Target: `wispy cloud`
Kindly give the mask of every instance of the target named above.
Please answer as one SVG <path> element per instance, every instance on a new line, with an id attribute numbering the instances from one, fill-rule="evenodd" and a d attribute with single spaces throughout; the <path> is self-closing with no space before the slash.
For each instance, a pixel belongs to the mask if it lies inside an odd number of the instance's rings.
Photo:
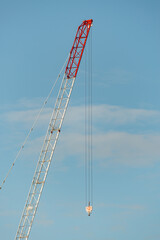
<path id="1" fill-rule="evenodd" d="M 93 124 L 97 124 L 96 126 L 97 128 L 99 124 L 109 124 L 121 126 L 121 125 L 137 123 L 141 123 L 145 124 L 149 122 L 152 122 L 152 124 L 156 122 L 160 122 L 160 111 L 142 109 L 126 108 L 120 106 L 116 106 L 103 104 L 104 105 L 94 105 L 92 111 L 93 109 Z M 76 126 L 78 127 L 79 125 L 84 124 L 84 116 L 85 110 L 84 106 L 77 106 L 75 107 L 71 107 L 68 109 L 67 118 L 65 122 L 65 124 Z"/>
<path id="2" fill-rule="evenodd" d="M 16 111 L 11 111 L 3 114 L 3 119 L 4 119 L 8 122 L 13 123 L 11 124 L 15 123 L 24 124 L 26 126 L 31 126 L 32 122 L 33 123 L 37 116 L 40 110 L 38 109 L 31 109 L 33 110 Z M 44 125 L 48 120 L 49 122 L 49 118 L 51 115 L 52 110 L 51 108 L 47 108 L 43 110 L 43 114 L 41 114 L 40 123 L 40 125 Z"/>
<path id="3" fill-rule="evenodd" d="M 18 216 L 19 214 L 19 212 L 12 210 L 0 210 L 0 216 L 3 217 L 7 217 Z"/>
<path id="4" fill-rule="evenodd" d="M 160 135 L 151 135 L 131 134 L 123 132 L 108 132 L 110 133 L 98 134 L 93 135 L 93 153 L 94 159 L 98 162 L 100 166 L 104 167 L 108 167 L 116 164 L 124 165 L 132 167 L 136 167 L 149 166 L 154 164 L 160 160 L 160 150 L 159 145 L 160 139 Z M 84 155 L 84 135 L 77 133 L 63 133 L 60 139 L 60 143 L 58 147 L 58 152 L 56 152 L 56 158 L 63 160 L 69 157 L 75 157 L 75 159 L 79 159 L 79 158 L 83 159 Z M 27 147 L 27 155 L 31 155 L 38 152 L 41 148 L 40 147 L 43 141 L 42 137 L 39 139 L 31 140 Z"/>
<path id="5" fill-rule="evenodd" d="M 93 150 L 94 160 L 97 160 L 101 166 L 106 167 L 115 164 L 119 164 L 126 165 L 131 167 L 135 167 L 148 166 L 155 163 L 160 160 L 160 147 L 159 149 L 160 135 L 151 135 L 131 134 L 124 132 L 108 132 L 110 133 L 98 134 L 93 135 Z M 61 139 L 61 145 L 59 146 L 59 150 L 61 154 L 61 158 L 65 159 L 67 155 L 68 156 L 78 156 L 83 158 L 84 154 L 84 135 L 77 133 L 65 133 Z"/>
<path id="6" fill-rule="evenodd" d="M 95 105 L 93 108 L 93 146 L 94 160 L 97 160 L 101 166 L 108 166 L 111 164 L 120 164 L 135 167 L 148 166 L 155 163 L 160 160 L 160 150 L 159 146 L 160 138 L 160 133 L 154 132 L 152 129 L 155 123 L 160 121 L 160 112 L 158 111 L 141 109 L 131 109 L 118 106 L 104 105 Z M 79 158 L 84 156 L 84 106 L 69 107 L 61 134 L 60 139 L 59 152 L 56 153 L 58 158 L 63 159 L 67 158 L 67 156 L 75 156 Z M 24 125 L 26 131 L 28 126 L 32 124 L 38 111 L 38 109 L 29 109 L 21 111 L 11 111 L 4 114 L 3 117 L 8 123 Z M 31 155 L 40 151 L 43 137 L 38 135 L 38 132 L 34 139 L 30 139 L 27 146 L 27 152 Z M 39 127 L 42 128 L 47 126 L 52 112 L 52 108 L 48 106 L 44 111 L 40 119 Z M 137 125 L 142 123 L 145 125 L 150 124 L 150 132 L 148 135 L 148 129 L 146 126 L 146 133 L 140 133 L 137 131 L 133 133 L 128 132 L 126 126 L 130 124 L 134 126 L 134 130 Z M 111 131 L 105 127 L 109 125 L 113 127 Z M 116 128 L 123 126 L 123 130 Z"/>
<path id="7" fill-rule="evenodd" d="M 48 217 L 45 216 L 47 215 L 40 215 L 39 218 L 35 221 L 35 225 L 36 224 L 42 227 L 48 227 L 53 225 L 54 223 L 54 221 L 53 220 L 48 218 Z"/>
<path id="8" fill-rule="evenodd" d="M 94 123 L 99 122 L 116 124 L 117 125 L 127 124 L 131 123 L 135 123 L 139 121 L 146 121 L 146 122 L 151 120 L 160 122 L 160 111 L 153 110 L 139 109 L 129 108 L 125 108 L 120 106 L 116 106 L 103 104 L 104 105 L 94 105 L 93 108 L 93 119 Z M 33 122 L 40 109 L 35 106 L 37 105 L 33 105 L 36 107 L 29 108 L 22 110 L 13 111 L 9 111 L 1 115 L 4 119 L 10 122 L 14 122 L 29 123 Z M 80 123 L 83 123 L 85 110 L 84 106 L 76 106 L 74 107 L 69 107 L 68 111 L 67 112 L 67 119 L 65 119 L 65 124 L 70 125 L 74 125 L 75 123 L 78 127 Z M 49 120 L 49 116 L 50 117 L 53 110 L 53 107 L 48 107 L 43 110 L 40 121 L 43 123 Z"/>
<path id="9" fill-rule="evenodd" d="M 101 164 L 104 166 L 108 166 L 106 165 L 117 163 L 129 166 L 147 166 L 155 163 L 160 160 L 160 150 L 159 146 L 160 136 L 144 134 L 145 135 L 137 134 L 131 134 L 124 132 L 112 132 L 101 135 L 97 135 L 94 139 L 94 146 L 93 148 L 97 158 L 102 159 Z"/>
<path id="10" fill-rule="evenodd" d="M 140 211 L 138 210 L 142 211 L 146 209 L 147 208 L 143 205 L 135 204 L 129 204 L 131 205 L 127 204 L 113 204 L 115 203 L 109 204 L 105 203 L 102 203 L 98 204 L 98 207 L 107 208 L 112 208 L 125 209 L 137 211 L 137 210 Z"/>
<path id="11" fill-rule="evenodd" d="M 160 238 L 160 234 L 153 234 L 155 235 L 151 235 L 145 238 L 145 240 L 159 240 Z M 158 225 L 157 227 L 159 230 L 160 225 Z"/>

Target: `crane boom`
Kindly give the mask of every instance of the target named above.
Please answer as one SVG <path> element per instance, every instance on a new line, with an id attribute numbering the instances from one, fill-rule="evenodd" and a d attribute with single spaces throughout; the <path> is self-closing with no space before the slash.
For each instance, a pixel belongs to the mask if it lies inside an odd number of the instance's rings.
<path id="1" fill-rule="evenodd" d="M 71 49 L 69 58 L 63 78 L 55 105 L 48 128 L 40 155 L 34 175 L 29 192 L 21 218 L 16 235 L 15 240 L 23 239 L 28 240 L 32 225 L 35 217 L 39 202 L 46 179 L 47 175 L 53 155 L 59 135 L 68 104 L 78 70 L 88 36 L 93 21 L 91 18 L 90 20 L 86 20 L 82 22 L 82 23 L 78 28 L 75 39 L 73 45 Z"/>

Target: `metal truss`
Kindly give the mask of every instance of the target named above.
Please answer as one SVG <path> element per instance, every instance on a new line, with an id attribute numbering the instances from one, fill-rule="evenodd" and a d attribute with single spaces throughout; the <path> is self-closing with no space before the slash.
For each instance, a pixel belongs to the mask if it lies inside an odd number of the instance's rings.
<path id="1" fill-rule="evenodd" d="M 36 213 L 47 175 L 53 155 L 60 132 L 63 121 L 69 101 L 75 80 L 79 67 L 82 56 L 87 39 L 90 28 L 93 20 L 86 20 L 79 26 L 74 42 L 73 46 L 70 52 L 70 56 L 68 62 L 58 95 L 53 112 L 46 135 L 41 152 L 34 175 L 31 186 L 24 209 L 21 218 L 15 240 L 19 240 L 21 239 L 28 240 L 31 229 Z"/>
<path id="2" fill-rule="evenodd" d="M 58 97 L 56 101 L 54 110 L 50 121 L 49 126 L 44 142 L 39 159 L 33 179 L 26 203 L 23 212 L 18 229 L 15 240 L 23 239 L 27 240 L 29 236 L 31 228 L 37 209 L 44 185 L 55 148 L 58 139 L 62 124 L 66 111 L 75 80 L 75 78 L 67 78 L 65 73 L 63 78 Z"/>
<path id="3" fill-rule="evenodd" d="M 72 48 L 70 52 L 70 55 L 68 63 L 66 67 L 66 74 L 68 78 L 72 77 L 76 77 L 79 67 L 83 53 L 86 43 L 90 29 L 92 25 L 93 21 L 91 18 L 90 20 L 86 20 L 82 22 L 82 23 L 78 28 L 74 41 Z"/>

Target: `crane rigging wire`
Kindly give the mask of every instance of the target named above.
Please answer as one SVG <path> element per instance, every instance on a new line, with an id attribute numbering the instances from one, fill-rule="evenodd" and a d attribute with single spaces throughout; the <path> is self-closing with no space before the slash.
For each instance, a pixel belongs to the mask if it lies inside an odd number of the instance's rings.
<path id="1" fill-rule="evenodd" d="M 91 162 L 91 201 L 93 205 L 93 159 L 92 161 L 93 157 L 93 151 L 92 147 L 93 137 L 92 130 L 93 132 L 92 125 L 93 125 L 92 122 L 92 113 L 93 109 L 92 104 L 92 94 L 93 96 L 92 89 L 92 28 L 91 30 L 90 45 L 90 92 L 91 90 L 90 95 L 90 106 L 91 104 L 90 111 L 90 146 Z"/>
<path id="2" fill-rule="evenodd" d="M 91 33 L 89 39 L 89 44 L 88 53 L 86 49 L 85 66 L 85 198 L 86 210 L 88 213 L 89 217 L 92 211 L 93 199 L 93 167 L 92 160 L 93 156 L 92 151 L 92 30 L 91 28 Z M 87 62 L 87 57 L 88 59 L 88 65 Z"/>
<path id="3" fill-rule="evenodd" d="M 41 108 L 38 113 L 27 135 L 26 136 L 26 137 L 17 154 L 10 168 L 0 186 L 0 190 L 1 190 L 7 179 L 15 164 L 17 160 L 20 155 L 20 154 L 24 148 L 25 144 L 26 144 L 28 139 L 33 131 L 39 119 L 41 114 L 49 99 L 59 79 L 62 72 L 63 72 L 64 68 L 69 57 L 69 54 L 67 58 L 67 59 L 66 59 L 64 64 L 58 75 L 58 76 L 51 89 L 47 97 L 43 103 Z"/>
<path id="4" fill-rule="evenodd" d="M 84 146 L 85 144 L 84 148 L 85 147 L 84 151 L 85 149 L 85 206 L 87 206 L 88 202 L 88 191 L 87 176 L 88 175 L 87 172 L 87 47 L 85 50 L 85 142 Z"/>

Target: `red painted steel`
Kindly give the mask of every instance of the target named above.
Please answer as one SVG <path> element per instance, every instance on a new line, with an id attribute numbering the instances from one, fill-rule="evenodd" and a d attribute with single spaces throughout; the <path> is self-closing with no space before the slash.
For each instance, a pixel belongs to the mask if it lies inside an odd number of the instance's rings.
<path id="1" fill-rule="evenodd" d="M 78 28 L 75 39 L 73 45 L 71 49 L 69 58 L 65 72 L 65 73 L 67 76 L 67 78 L 71 78 L 76 77 L 79 67 L 83 53 L 86 43 L 90 29 L 92 25 L 93 20 L 91 18 L 90 20 L 86 20 L 82 22 L 82 23 Z"/>

